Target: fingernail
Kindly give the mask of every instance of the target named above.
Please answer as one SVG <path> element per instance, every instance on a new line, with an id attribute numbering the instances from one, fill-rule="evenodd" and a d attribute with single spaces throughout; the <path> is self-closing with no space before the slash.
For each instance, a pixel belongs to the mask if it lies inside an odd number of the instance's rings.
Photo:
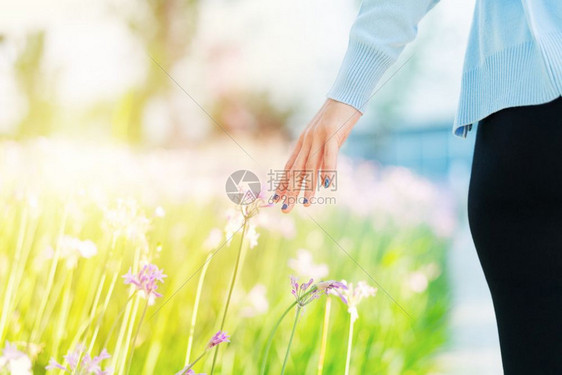
<path id="1" fill-rule="evenodd" d="M 272 202 L 277 202 L 279 198 L 280 197 L 276 194 L 275 194 L 272 199 L 274 201 Z"/>
<path id="2" fill-rule="evenodd" d="M 282 210 L 286 210 L 288 207 L 288 205 L 287 204 L 283 204 L 282 209 Z"/>
<path id="3" fill-rule="evenodd" d="M 306 198 L 303 199 L 303 204 L 308 204 L 308 199 Z"/>
<path id="4" fill-rule="evenodd" d="M 324 182 L 324 187 L 327 188 L 329 187 L 329 183 L 330 181 L 328 177 L 327 176 Z"/>

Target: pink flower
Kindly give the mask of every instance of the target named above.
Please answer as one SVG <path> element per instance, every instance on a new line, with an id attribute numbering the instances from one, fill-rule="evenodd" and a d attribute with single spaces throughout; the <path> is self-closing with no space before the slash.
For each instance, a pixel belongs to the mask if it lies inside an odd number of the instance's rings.
<path id="1" fill-rule="evenodd" d="M 210 349 L 224 342 L 230 342 L 229 338 L 231 337 L 225 332 L 219 330 L 216 334 L 212 337 L 207 346 L 207 349 Z"/>
<path id="2" fill-rule="evenodd" d="M 87 353 L 85 353 L 85 345 L 79 344 L 74 350 L 63 357 L 69 366 L 65 366 L 59 363 L 53 358 L 49 359 L 49 363 L 46 367 L 47 370 L 56 369 L 60 369 L 70 373 L 90 374 L 101 375 L 108 375 L 112 373 L 111 369 L 102 370 L 100 363 L 104 360 L 110 358 L 110 354 L 104 348 L 99 355 L 93 358 Z"/>
<path id="3" fill-rule="evenodd" d="M 163 282 L 163 278 L 168 277 L 156 265 L 150 264 L 145 264 L 137 274 L 133 274 L 130 268 L 128 273 L 123 276 L 125 284 L 131 284 L 135 286 L 137 290 L 141 292 L 148 299 L 150 304 L 154 303 L 154 298 L 163 296 L 160 293 L 156 292 L 158 286 L 157 282 Z"/>

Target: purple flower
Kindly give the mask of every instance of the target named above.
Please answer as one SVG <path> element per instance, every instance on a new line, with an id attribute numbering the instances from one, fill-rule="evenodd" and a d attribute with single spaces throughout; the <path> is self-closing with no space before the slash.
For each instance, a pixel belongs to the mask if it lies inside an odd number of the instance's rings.
<path id="1" fill-rule="evenodd" d="M 99 355 L 92 358 L 89 353 L 85 353 L 85 345 L 79 344 L 75 349 L 63 357 L 69 366 L 65 366 L 59 363 L 53 358 L 49 359 L 49 363 L 46 367 L 47 370 L 56 369 L 60 369 L 70 373 L 74 373 L 102 375 L 108 375 L 112 373 L 111 369 L 102 370 L 100 363 L 104 360 L 110 358 L 110 354 L 104 348 Z"/>
<path id="2" fill-rule="evenodd" d="M 320 292 L 324 292 L 326 294 L 334 294 L 338 295 L 343 302 L 347 305 L 347 300 L 344 295 L 339 290 L 347 290 L 348 288 L 345 283 L 340 282 L 332 280 L 328 280 L 330 281 L 325 281 L 317 283 L 316 286 Z"/>
<path id="3" fill-rule="evenodd" d="M 229 338 L 231 337 L 225 332 L 219 330 L 216 334 L 212 337 L 207 346 L 207 349 L 210 349 L 224 342 L 230 342 Z"/>
<path id="4" fill-rule="evenodd" d="M 310 291 L 309 289 L 313 283 L 314 280 L 311 277 L 308 282 L 300 284 L 299 285 L 298 280 L 295 276 L 291 276 L 291 292 L 297 301 L 297 302 L 301 307 L 309 303 L 320 296 L 320 294 L 315 286 Z"/>
<path id="5" fill-rule="evenodd" d="M 292 288 L 291 292 L 296 298 L 299 288 L 298 280 L 295 276 L 291 276 L 290 278 L 291 282 L 291 286 Z"/>
<path id="6" fill-rule="evenodd" d="M 203 373 L 195 373 L 193 369 L 188 369 L 184 368 L 175 374 L 176 375 L 207 375 Z"/>
<path id="7" fill-rule="evenodd" d="M 313 281 L 312 277 L 308 282 L 300 284 L 299 285 L 298 280 L 295 276 L 291 276 L 291 278 L 292 294 L 296 296 L 301 294 L 305 292 L 310 286 L 313 282 Z"/>
<path id="8" fill-rule="evenodd" d="M 196 374 L 191 368 L 212 348 L 224 342 L 230 342 L 230 337 L 226 332 L 219 330 L 211 339 L 208 344 L 203 354 L 190 364 L 186 365 L 186 366 L 174 375 L 206 375 L 204 374 Z"/>
<path id="9" fill-rule="evenodd" d="M 295 297 L 298 304 L 302 307 L 323 295 L 324 294 L 335 294 L 339 296 L 343 302 L 347 304 L 347 300 L 340 290 L 346 290 L 348 289 L 345 283 L 332 280 L 319 282 L 314 285 L 312 277 L 307 283 L 299 284 L 296 276 L 291 276 L 291 285 L 292 289 L 291 292 Z"/>
<path id="10" fill-rule="evenodd" d="M 49 361 L 48 365 L 46 367 L 47 370 L 56 369 L 61 369 L 70 372 L 66 367 L 60 364 L 53 358 L 52 357 Z"/>
<path id="11" fill-rule="evenodd" d="M 168 277 L 156 265 L 150 264 L 145 264 L 137 274 L 133 274 L 130 268 L 128 273 L 123 276 L 125 284 L 131 284 L 135 286 L 137 290 L 141 292 L 145 297 L 149 299 L 149 304 L 153 304 L 155 298 L 163 296 L 160 293 L 156 292 L 158 286 L 157 282 L 163 282 L 163 278 Z"/>
<path id="12" fill-rule="evenodd" d="M 67 355 L 63 356 L 63 357 L 67 362 L 72 370 L 73 370 L 77 368 L 80 361 L 80 357 L 85 348 L 83 345 L 78 345 L 75 349 L 74 351 L 68 353 Z"/>

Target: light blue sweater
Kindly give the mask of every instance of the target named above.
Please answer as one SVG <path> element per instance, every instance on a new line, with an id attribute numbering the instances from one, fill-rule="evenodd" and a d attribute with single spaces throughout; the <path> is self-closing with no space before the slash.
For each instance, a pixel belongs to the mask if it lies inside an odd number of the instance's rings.
<path id="1" fill-rule="evenodd" d="M 503 108 L 546 103 L 562 95 L 562 0 L 477 0 L 464 65 L 459 103 L 453 127 L 453 134 L 465 138 L 474 123 Z M 362 112 L 382 74 L 395 62 L 407 43 L 416 38 L 417 24 L 439 0 L 363 0 L 359 13 L 351 29 L 348 48 L 336 80 L 327 97 L 350 105 Z"/>

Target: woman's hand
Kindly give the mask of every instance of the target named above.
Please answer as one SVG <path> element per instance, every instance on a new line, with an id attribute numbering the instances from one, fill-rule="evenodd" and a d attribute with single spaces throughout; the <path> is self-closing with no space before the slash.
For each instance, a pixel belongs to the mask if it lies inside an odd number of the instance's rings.
<path id="1" fill-rule="evenodd" d="M 347 138 L 353 127 L 361 116 L 361 112 L 349 105 L 334 100 L 328 99 L 301 134 L 293 151 L 284 168 L 283 179 L 278 185 L 273 199 L 275 203 L 282 202 L 282 212 L 289 213 L 297 202 L 301 190 L 304 190 L 304 197 L 301 202 L 306 206 L 310 205 L 315 193 L 317 184 L 326 188 L 329 187 L 337 166 L 337 156 L 340 148 Z M 320 182 L 318 180 L 320 171 Z"/>

